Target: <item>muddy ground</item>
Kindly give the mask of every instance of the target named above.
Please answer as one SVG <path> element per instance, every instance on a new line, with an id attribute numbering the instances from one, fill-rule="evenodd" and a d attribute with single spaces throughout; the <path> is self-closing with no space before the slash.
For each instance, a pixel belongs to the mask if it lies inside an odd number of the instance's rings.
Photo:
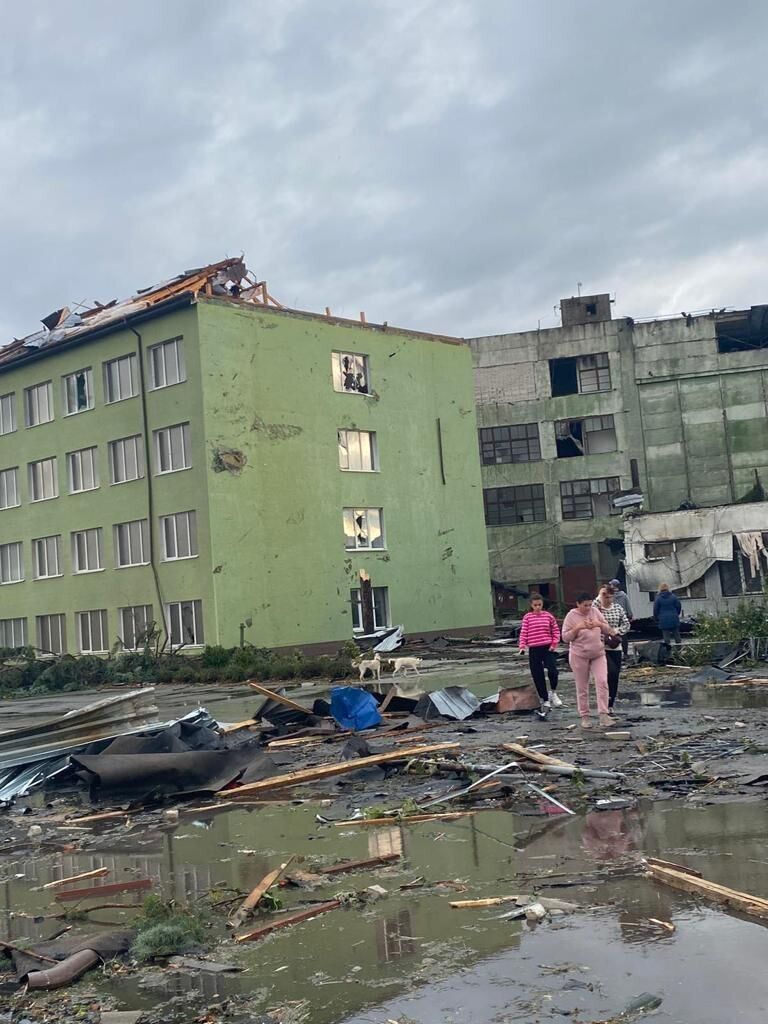
<path id="1" fill-rule="evenodd" d="M 273 795 L 273 802 L 219 805 L 207 796 L 191 801 L 172 822 L 163 807 L 77 827 L 66 819 L 92 811 L 86 792 L 51 790 L 16 804 L 0 820 L 0 940 L 23 947 L 71 924 L 72 931 L 130 925 L 138 911 L 114 907 L 75 915 L 40 886 L 54 879 L 106 867 L 111 880 L 150 879 L 153 893 L 197 906 L 206 914 L 207 938 L 192 956 L 238 969 L 230 974 L 170 964 L 109 963 L 58 994 L 23 994 L 8 973 L 0 990 L 0 1021 L 98 1021 L 110 1010 L 142 1012 L 141 1022 L 310 1021 L 314 1024 L 361 1024 L 465 1022 L 652 1020 L 704 1024 L 764 1022 L 768 1005 L 762 967 L 768 948 L 765 926 L 646 879 L 640 857 L 654 855 L 695 867 L 708 879 L 768 898 L 768 811 L 761 782 L 768 760 L 762 752 L 768 715 L 768 685 L 689 685 L 682 669 L 628 669 L 618 710 L 628 740 L 613 741 L 577 728 L 572 681 L 565 673 L 559 690 L 567 706 L 543 723 L 523 713 L 446 724 L 414 738 L 414 743 L 456 742 L 461 761 L 497 765 L 512 759 L 500 746 L 514 740 L 578 766 L 621 771 L 618 782 L 515 772 L 497 788 L 477 791 L 447 806 L 476 813 L 452 820 L 339 827 L 317 819 L 348 819 L 359 807 L 396 809 L 409 799 L 420 804 L 477 778 L 416 764 L 411 771 L 376 768 Z M 343 907 L 253 943 L 234 944 L 226 925 L 227 913 L 267 872 L 294 854 L 290 869 L 304 885 L 279 889 L 284 909 L 297 910 L 344 893 Z M 466 685 L 482 697 L 523 672 L 511 654 L 428 662 L 419 686 Z M 534 924 L 502 918 L 508 906 L 453 910 L 451 900 L 534 893 L 577 903 L 579 910 Z M 210 688 L 194 694 L 221 722 L 247 719 L 257 705 L 247 687 Z M 4 728 L 87 703 L 94 695 L 0 704 Z M 397 852 L 402 859 L 388 865 L 310 882 L 305 878 L 321 865 Z M 337 761 L 342 743 L 292 749 L 290 768 Z M 168 716 L 190 709 L 188 689 L 158 690 L 159 705 Z M 544 789 L 576 814 L 563 814 L 525 784 Z M 349 896 L 375 884 L 387 891 L 364 902 Z M 637 1012 L 618 1015 L 644 992 L 661 999 L 640 1001 Z M 115 902 L 139 903 L 144 892 L 113 897 Z M 370 742 L 374 752 L 394 749 L 391 739 Z M 302 700 L 323 689 L 316 686 L 291 691 Z"/>

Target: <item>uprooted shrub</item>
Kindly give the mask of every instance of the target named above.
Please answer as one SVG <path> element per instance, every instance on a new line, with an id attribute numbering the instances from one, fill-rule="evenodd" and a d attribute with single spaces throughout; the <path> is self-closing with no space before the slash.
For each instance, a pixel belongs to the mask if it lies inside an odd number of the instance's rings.
<path id="1" fill-rule="evenodd" d="M 721 643 L 736 646 L 751 637 L 768 637 L 768 600 L 765 595 L 760 599 L 739 601 L 739 604 L 720 615 L 698 614 L 692 637 L 694 643 L 685 647 L 686 661 L 697 664 L 709 661 L 715 644 Z"/>
<path id="2" fill-rule="evenodd" d="M 174 901 L 165 901 L 154 895 L 150 895 L 144 901 L 143 911 L 136 921 L 138 933 L 130 950 L 136 959 L 142 962 L 192 951 L 201 945 L 206 937 L 208 926 L 205 916 L 199 911 L 177 906 Z"/>

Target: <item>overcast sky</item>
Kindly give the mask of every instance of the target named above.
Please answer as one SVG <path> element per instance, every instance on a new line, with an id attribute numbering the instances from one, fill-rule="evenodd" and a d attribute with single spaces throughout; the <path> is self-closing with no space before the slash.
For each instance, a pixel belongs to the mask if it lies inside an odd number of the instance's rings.
<path id="1" fill-rule="evenodd" d="M 617 313 L 643 315 L 768 302 L 768 74 L 766 68 L 768 5 L 762 0 L 401 0 L 168 0 L 117 5 L 89 0 L 46 0 L 29 6 L 0 0 L 4 40 L 0 61 L 0 341 L 32 332 L 45 314 L 62 305 L 119 297 L 191 267 L 245 252 L 248 264 L 283 303 L 402 325 L 466 336 L 555 325 L 554 304 L 577 289 L 615 293 Z"/>

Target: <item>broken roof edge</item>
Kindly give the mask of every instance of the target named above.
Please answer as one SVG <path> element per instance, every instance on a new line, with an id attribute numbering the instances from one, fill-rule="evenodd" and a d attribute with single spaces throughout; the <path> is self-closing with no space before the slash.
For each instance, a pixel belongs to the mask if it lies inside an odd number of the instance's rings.
<path id="1" fill-rule="evenodd" d="M 234 297 L 210 296 L 200 293 L 195 301 L 214 305 L 235 306 L 253 312 L 300 317 L 340 326 L 371 330 L 377 333 L 401 335 L 458 346 L 469 346 L 469 341 L 464 338 L 415 330 L 403 327 L 393 326 L 386 322 L 376 323 L 310 311 L 284 307 L 265 306 Z"/>

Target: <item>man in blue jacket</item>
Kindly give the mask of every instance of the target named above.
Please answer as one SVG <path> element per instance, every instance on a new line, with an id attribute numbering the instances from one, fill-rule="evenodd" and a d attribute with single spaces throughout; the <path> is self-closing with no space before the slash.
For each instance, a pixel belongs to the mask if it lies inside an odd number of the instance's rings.
<path id="1" fill-rule="evenodd" d="M 661 630 L 664 643 L 670 648 L 673 641 L 678 647 L 682 644 L 679 628 L 682 606 L 677 596 L 671 592 L 667 583 L 661 583 L 653 608 L 653 614 L 658 626 Z"/>

